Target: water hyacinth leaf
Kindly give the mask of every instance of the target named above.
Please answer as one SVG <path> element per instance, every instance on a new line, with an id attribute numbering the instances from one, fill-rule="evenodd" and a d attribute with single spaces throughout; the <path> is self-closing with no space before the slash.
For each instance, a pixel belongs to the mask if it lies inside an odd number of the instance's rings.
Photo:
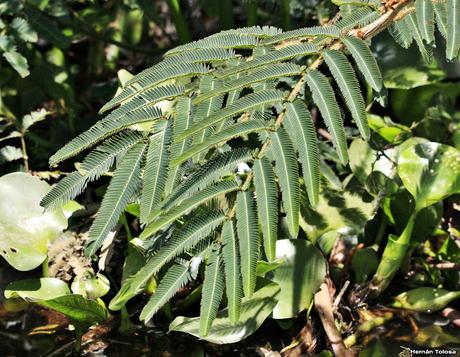
<path id="1" fill-rule="evenodd" d="M 49 300 L 38 301 L 37 303 L 41 305 L 59 312 L 67 316 L 72 323 L 82 329 L 89 326 L 106 321 L 109 315 L 107 309 L 97 302 L 93 300 L 87 299 L 79 295 L 65 295 Z"/>
<path id="2" fill-rule="evenodd" d="M 240 319 L 236 323 L 232 323 L 228 315 L 228 309 L 224 309 L 219 311 L 207 336 L 203 338 L 200 334 L 200 317 L 191 318 L 182 316 L 176 317 L 169 327 L 169 331 L 175 331 L 187 333 L 215 344 L 227 344 L 239 342 L 247 337 L 256 331 L 270 314 L 277 303 L 279 298 L 280 288 L 278 284 L 265 279 L 259 278 L 255 293 L 249 298 L 242 298 Z"/>
<path id="3" fill-rule="evenodd" d="M 66 283 L 59 279 L 55 278 L 40 278 L 36 279 L 26 279 L 13 282 L 7 285 L 4 294 L 7 299 L 14 298 L 21 298 L 27 301 L 34 302 L 44 300 L 50 300 L 60 296 L 67 295 L 71 293 Z"/>
<path id="4" fill-rule="evenodd" d="M 437 202 L 442 200 L 452 194 L 460 192 L 460 152 L 456 149 L 450 146 L 432 142 L 414 145 L 404 150 L 401 154 L 398 161 L 398 173 L 404 185 L 414 198 L 416 203 L 415 210 L 418 211 Z"/>
<path id="5" fill-rule="evenodd" d="M 448 291 L 444 289 L 440 289 L 428 287 L 420 287 L 400 294 L 394 298 L 395 300 L 392 306 L 416 311 L 429 313 L 435 311 L 437 311 L 443 308 L 453 301 L 460 298 L 460 291 Z"/>
<path id="6" fill-rule="evenodd" d="M 274 276 L 272 280 L 277 283 L 280 287 L 279 301 L 273 311 L 273 319 L 279 319 L 293 318 L 301 312 L 309 307 L 315 294 L 324 280 L 326 273 L 326 262 L 318 249 L 312 244 L 306 240 L 294 239 L 277 240 L 276 251 L 276 258 L 282 261 L 280 265 L 274 272 Z"/>
<path id="7" fill-rule="evenodd" d="M 51 188 L 47 183 L 29 174 L 16 172 L 0 177 L 0 237 L 0 253 L 11 266 L 20 271 L 27 271 L 35 268 L 43 262 L 47 255 L 47 245 L 58 237 L 67 226 L 67 220 L 61 208 L 45 211 L 40 205 L 40 200 L 48 193 Z"/>

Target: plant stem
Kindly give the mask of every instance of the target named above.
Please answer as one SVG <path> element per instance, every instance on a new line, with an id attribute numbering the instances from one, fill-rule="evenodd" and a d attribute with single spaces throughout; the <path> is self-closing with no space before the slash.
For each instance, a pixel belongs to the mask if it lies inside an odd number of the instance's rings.
<path id="1" fill-rule="evenodd" d="M 282 5 L 281 3 L 282 9 L 282 27 L 285 31 L 290 29 L 291 27 L 290 7 L 290 0 L 282 0 Z"/>
<path id="2" fill-rule="evenodd" d="M 373 297 L 377 296 L 386 289 L 400 268 L 408 250 L 410 245 L 410 242 L 414 226 L 416 216 L 418 211 L 414 210 L 410 217 L 404 230 L 396 240 L 391 235 L 389 238 L 376 273 L 375 274 L 369 286 L 369 292 Z"/>
<path id="3" fill-rule="evenodd" d="M 20 139 L 21 143 L 21 147 L 23 163 L 24 163 L 24 168 L 26 172 L 29 172 L 29 167 L 27 149 L 26 150 L 25 134 L 23 133 L 21 133 Z"/>
<path id="4" fill-rule="evenodd" d="M 234 28 L 233 9 L 232 0 L 219 0 L 219 18 L 220 22 L 221 30 L 225 30 Z"/>
<path id="5" fill-rule="evenodd" d="M 49 274 L 48 255 L 43 262 L 42 265 L 42 277 L 49 277 Z"/>
<path id="6" fill-rule="evenodd" d="M 179 41 L 182 44 L 186 43 L 191 41 L 190 33 L 188 29 L 187 23 L 180 8 L 179 0 L 167 0 L 171 12 L 171 16 L 175 26 Z"/>
<path id="7" fill-rule="evenodd" d="M 126 214 L 127 213 L 123 212 L 120 218 L 120 220 L 123 225 L 127 235 L 128 241 L 131 241 L 133 237 L 131 232 L 130 229 L 126 215 Z"/>
<path id="8" fill-rule="evenodd" d="M 257 23 L 257 4 L 253 1 L 251 1 L 247 6 L 247 26 L 255 26 Z"/>

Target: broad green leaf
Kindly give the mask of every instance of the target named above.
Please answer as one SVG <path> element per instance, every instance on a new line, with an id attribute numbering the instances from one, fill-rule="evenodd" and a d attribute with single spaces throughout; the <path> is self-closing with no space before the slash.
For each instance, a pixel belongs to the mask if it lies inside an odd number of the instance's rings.
<path id="1" fill-rule="evenodd" d="M 398 173 L 404 185 L 414 198 L 416 203 L 415 209 L 418 211 L 437 202 L 442 200 L 452 194 L 460 192 L 460 152 L 454 148 L 450 146 L 432 142 L 414 145 L 404 150 L 401 154 L 398 161 Z"/>
<path id="2" fill-rule="evenodd" d="M 219 312 L 207 336 L 203 338 L 200 334 L 199 328 L 200 326 L 200 317 L 191 318 L 180 316 L 176 318 L 169 326 L 169 330 L 187 333 L 215 344 L 227 344 L 239 342 L 247 337 L 256 331 L 270 314 L 277 303 L 279 298 L 280 288 L 277 284 L 265 279 L 260 278 L 255 292 L 251 298 L 243 298 L 241 306 L 241 312 L 240 319 L 235 323 L 231 322 L 228 315 L 228 309 L 224 309 Z"/>
<path id="3" fill-rule="evenodd" d="M 0 177 L 0 253 L 15 269 L 23 271 L 34 269 L 42 263 L 47 255 L 47 244 L 57 238 L 67 226 L 67 220 L 61 208 L 46 212 L 40 205 L 40 201 L 50 189 L 49 185 L 38 178 L 25 173 L 16 172 Z"/>
<path id="4" fill-rule="evenodd" d="M 79 276 L 75 277 L 71 285 L 71 289 L 74 294 L 82 295 L 86 298 L 94 300 L 101 297 L 105 295 L 109 292 L 110 288 L 110 282 L 104 275 L 100 274 L 95 275 L 92 273 L 88 273 L 83 276 Z"/>
<path id="5" fill-rule="evenodd" d="M 59 312 L 67 316 L 74 325 L 78 325 L 79 328 L 84 328 L 98 323 L 102 323 L 108 319 L 108 310 L 96 301 L 87 299 L 79 295 L 65 295 L 49 300 L 39 301 L 36 303 Z"/>
<path id="6" fill-rule="evenodd" d="M 302 227 L 310 240 L 314 242 L 322 235 L 327 232 L 335 230 L 342 234 L 356 234 L 362 231 L 366 222 L 374 215 L 374 202 L 365 202 L 362 197 L 357 194 L 346 191 L 336 191 L 329 189 L 325 190 L 321 193 L 318 206 L 313 210 L 304 203 L 301 207 L 301 213 L 305 223 Z"/>
<path id="7" fill-rule="evenodd" d="M 395 301 L 392 306 L 406 309 L 429 313 L 443 308 L 451 302 L 460 298 L 460 291 L 448 291 L 444 289 L 439 289 L 428 287 L 421 287 L 404 292 L 395 297 Z"/>
<path id="8" fill-rule="evenodd" d="M 326 262 L 319 250 L 312 244 L 306 240 L 294 239 L 277 240 L 276 253 L 276 257 L 283 261 L 280 265 L 274 272 L 273 281 L 280 285 L 279 301 L 273 311 L 273 319 L 279 319 L 293 318 L 301 312 L 309 307 L 315 294 L 324 280 L 326 273 Z"/>
<path id="9" fill-rule="evenodd" d="M 4 294 L 7 299 L 20 297 L 25 300 L 32 302 L 57 298 L 57 297 L 70 294 L 70 291 L 66 283 L 56 278 L 40 278 L 38 279 L 27 279 L 13 282 L 7 285 Z"/>

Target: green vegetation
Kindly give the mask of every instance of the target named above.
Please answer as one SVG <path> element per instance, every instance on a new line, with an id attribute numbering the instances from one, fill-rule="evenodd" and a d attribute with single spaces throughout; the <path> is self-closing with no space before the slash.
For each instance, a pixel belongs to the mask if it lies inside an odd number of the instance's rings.
<path id="1" fill-rule="evenodd" d="M 77 352 L 85 342 L 88 328 L 97 324 L 104 335 L 118 328 L 125 335 L 159 320 L 162 329 L 188 334 L 213 344 L 238 344 L 271 322 L 292 338 L 284 341 L 283 355 L 303 353 L 346 356 L 359 344 L 367 345 L 374 328 L 400 321 L 414 325 L 415 312 L 445 315 L 459 308 L 460 286 L 460 106 L 460 0 L 404 0 L 383 4 L 379 0 L 319 2 L 308 6 L 302 1 L 198 1 L 196 5 L 176 0 L 160 1 L 127 0 L 100 5 L 82 1 L 0 1 L 0 40 L 2 83 L 0 94 L 0 165 L 4 174 L 0 179 L 0 253 L 7 264 L 24 273 L 5 287 L 6 302 L 22 310 L 25 302 L 64 314 L 75 329 Z M 424 343 L 430 347 L 460 342 L 441 330 L 445 343 Z M 201 10 L 200 24 L 191 14 Z M 459 324 L 450 314 L 446 323 Z"/>

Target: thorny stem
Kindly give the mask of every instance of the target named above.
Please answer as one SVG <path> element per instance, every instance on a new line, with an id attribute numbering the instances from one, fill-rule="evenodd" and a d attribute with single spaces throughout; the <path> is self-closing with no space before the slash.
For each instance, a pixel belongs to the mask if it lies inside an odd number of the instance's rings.
<path id="1" fill-rule="evenodd" d="M 363 39 L 367 39 L 372 37 L 389 27 L 395 18 L 408 3 L 410 3 L 410 0 L 401 0 L 393 7 L 388 10 L 378 19 L 370 24 L 362 28 L 351 30 L 347 35 L 359 37 Z M 301 73 L 301 77 L 295 85 L 287 97 L 287 101 L 292 102 L 297 96 L 305 84 L 305 75 L 307 72 L 317 68 L 322 64 L 323 60 L 322 56 L 319 56 L 316 60 Z M 264 157 L 269 148 L 270 142 L 270 137 L 268 136 L 255 158 L 256 159 L 260 159 Z M 252 170 L 247 176 L 241 187 L 241 191 L 244 191 L 248 189 L 254 176 Z M 283 110 L 278 115 L 274 125 L 276 131 L 280 127 L 284 119 L 285 111 Z M 342 48 L 343 44 L 336 41 L 328 45 L 332 49 L 338 49 Z M 236 202 L 228 214 L 228 219 L 230 219 L 234 216 L 236 209 Z M 384 6 L 381 11 L 385 11 Z"/>

